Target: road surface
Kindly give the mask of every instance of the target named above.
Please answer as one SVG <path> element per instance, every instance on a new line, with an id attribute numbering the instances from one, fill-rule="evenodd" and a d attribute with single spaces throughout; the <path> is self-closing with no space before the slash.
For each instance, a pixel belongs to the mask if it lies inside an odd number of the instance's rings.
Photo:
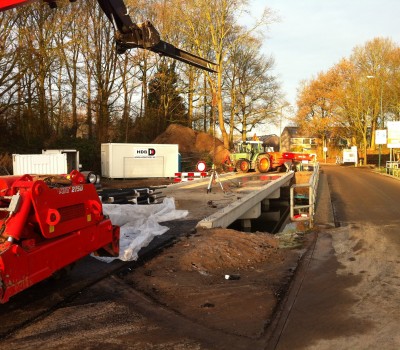
<path id="1" fill-rule="evenodd" d="M 286 307 L 287 313 L 283 315 L 281 321 L 282 329 L 275 334 L 275 341 L 269 348 L 280 349 L 400 349 L 400 335 L 399 331 L 400 317 L 400 180 L 378 174 L 367 168 L 361 168 L 334 166 L 323 166 L 322 171 L 329 184 L 336 228 L 328 230 L 321 229 L 316 245 L 304 269 L 299 275 Z"/>

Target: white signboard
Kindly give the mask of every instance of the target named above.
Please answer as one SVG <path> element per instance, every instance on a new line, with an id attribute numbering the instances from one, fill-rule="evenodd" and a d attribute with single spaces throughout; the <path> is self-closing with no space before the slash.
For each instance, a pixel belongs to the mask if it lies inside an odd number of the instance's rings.
<path id="1" fill-rule="evenodd" d="M 400 148 L 400 121 L 389 121 L 391 122 L 387 122 L 388 133 L 388 137 L 387 144 L 388 148 Z"/>
<path id="2" fill-rule="evenodd" d="M 387 133 L 386 129 L 382 129 L 384 130 L 376 130 L 375 141 L 376 144 L 378 145 L 382 145 L 387 143 Z"/>
<path id="3" fill-rule="evenodd" d="M 343 152 L 343 163 L 353 163 L 357 164 L 358 159 L 358 154 L 357 147 L 354 146 L 350 149 L 344 149 Z"/>

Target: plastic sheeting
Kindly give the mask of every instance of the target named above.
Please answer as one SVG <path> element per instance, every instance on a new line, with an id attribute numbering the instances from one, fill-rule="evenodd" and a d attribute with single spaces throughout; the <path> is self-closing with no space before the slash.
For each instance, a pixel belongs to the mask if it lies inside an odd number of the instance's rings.
<path id="1" fill-rule="evenodd" d="M 101 261 L 110 262 L 116 259 L 124 261 L 130 261 L 137 260 L 139 250 L 147 245 L 157 236 L 161 235 L 166 232 L 169 228 L 158 224 L 166 221 L 177 220 L 185 217 L 189 214 L 187 210 L 176 210 L 174 198 L 165 198 L 162 203 L 158 204 L 144 205 L 136 205 L 126 204 L 122 205 L 114 204 L 103 204 L 103 210 L 104 214 L 109 216 L 113 225 L 120 225 L 120 250 L 119 257 L 95 257 Z"/>

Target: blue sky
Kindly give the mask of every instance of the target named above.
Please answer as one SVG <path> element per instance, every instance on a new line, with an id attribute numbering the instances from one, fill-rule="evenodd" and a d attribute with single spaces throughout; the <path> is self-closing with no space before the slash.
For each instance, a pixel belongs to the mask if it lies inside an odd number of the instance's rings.
<path id="1" fill-rule="evenodd" d="M 400 45 L 400 0 L 394 0 L 256 0 L 249 0 L 253 14 L 261 13 L 263 8 L 268 7 L 275 11 L 280 18 L 280 22 L 272 23 L 267 33 L 263 49 L 265 55 L 272 55 L 275 59 L 275 73 L 281 82 L 288 101 L 293 104 L 295 103 L 297 87 L 303 79 L 309 80 L 320 72 L 325 71 L 341 60 L 341 58 L 350 56 L 354 47 L 361 46 L 375 37 L 387 37 L 393 40 L 396 44 Z"/>

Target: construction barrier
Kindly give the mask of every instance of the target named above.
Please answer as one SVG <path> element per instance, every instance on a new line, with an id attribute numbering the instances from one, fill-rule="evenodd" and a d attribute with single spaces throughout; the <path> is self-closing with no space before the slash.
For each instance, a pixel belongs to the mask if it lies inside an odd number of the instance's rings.
<path id="1" fill-rule="evenodd" d="M 203 178 L 207 177 L 208 173 L 206 172 L 177 172 L 179 173 L 175 173 L 175 175 L 174 182 L 178 182 L 191 181 L 196 179 Z"/>

